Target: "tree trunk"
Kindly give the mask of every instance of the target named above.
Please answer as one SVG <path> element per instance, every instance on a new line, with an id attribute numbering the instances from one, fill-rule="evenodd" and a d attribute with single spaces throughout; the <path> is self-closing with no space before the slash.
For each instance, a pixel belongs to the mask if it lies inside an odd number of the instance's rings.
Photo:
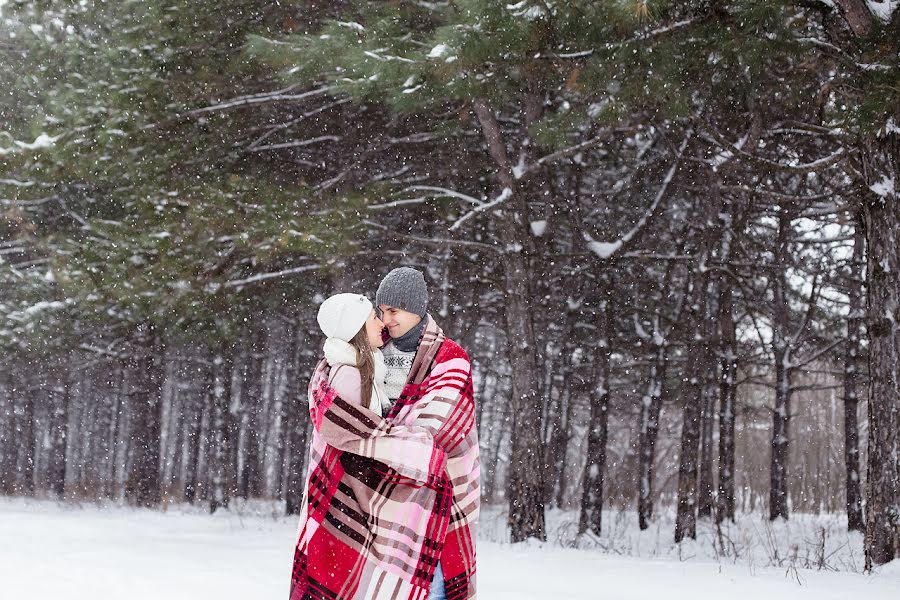
<path id="1" fill-rule="evenodd" d="M 714 446 L 713 442 L 715 422 L 715 402 L 716 396 L 714 385 L 716 372 L 710 355 L 705 377 L 702 403 L 700 457 L 698 500 L 698 518 L 708 518 L 712 516 L 715 499 L 714 494 L 715 486 L 713 476 L 713 468 Z M 712 315 L 707 315 L 706 319 L 712 319 Z"/>
<path id="2" fill-rule="evenodd" d="M 699 446 L 701 431 L 701 421 L 707 377 L 710 369 L 711 355 L 709 344 L 709 321 L 707 313 L 708 295 L 706 276 L 700 276 L 695 284 L 691 312 L 696 328 L 703 331 L 703 335 L 695 337 L 691 347 L 688 371 L 689 375 L 688 388 L 683 409 L 683 418 L 678 477 L 678 497 L 674 539 L 677 544 L 685 538 L 696 539 L 696 532 L 699 455 Z"/>
<path id="3" fill-rule="evenodd" d="M 209 400 L 211 413 L 212 443 L 210 463 L 210 477 L 211 493 L 209 499 L 209 512 L 213 513 L 220 507 L 227 508 L 232 495 L 231 490 L 234 479 L 231 467 L 232 463 L 231 458 L 230 445 L 232 441 L 230 434 L 232 430 L 230 409 L 231 399 L 231 381 L 233 362 L 233 346 L 228 343 L 222 343 L 213 356 L 210 371 Z"/>
<path id="4" fill-rule="evenodd" d="M 572 398 L 571 392 L 567 391 L 564 394 L 565 408 L 565 412 L 561 428 L 562 433 L 560 450 L 557 454 L 557 462 L 551 467 L 554 469 L 556 494 L 555 499 L 555 506 L 561 508 L 565 506 L 568 495 L 569 484 L 569 480 L 566 475 L 566 462 L 568 454 L 568 449 L 573 437 Z"/>
<path id="5" fill-rule="evenodd" d="M 861 292 L 863 284 L 863 275 L 861 271 L 865 258 L 864 248 L 865 242 L 865 234 L 862 226 L 858 223 L 854 238 L 854 251 L 848 281 L 849 313 L 847 323 L 847 334 L 844 367 L 844 410 L 846 507 L 848 518 L 848 529 L 852 531 L 865 531 L 865 526 L 861 504 L 861 483 L 859 457 L 858 404 L 860 339 L 865 311 L 861 304 Z"/>
<path id="6" fill-rule="evenodd" d="M 3 390 L 2 403 L 3 422 L 2 435 L 0 439 L 0 494 L 11 495 L 15 493 L 16 487 L 16 467 L 20 442 L 17 432 L 16 388 L 12 372 L 8 372 Z"/>
<path id="7" fill-rule="evenodd" d="M 734 472 L 735 458 L 736 390 L 736 352 L 737 348 L 736 329 L 733 312 L 734 308 L 731 286 L 726 284 L 720 289 L 719 322 L 721 339 L 720 378 L 719 394 L 720 398 L 719 411 L 719 444 L 718 487 L 716 520 L 718 524 L 726 519 L 735 520 L 735 476 Z"/>
<path id="8" fill-rule="evenodd" d="M 484 100 L 476 99 L 474 106 L 492 157 L 497 165 L 505 203 L 501 205 L 502 215 L 497 222 L 503 251 L 502 255 L 505 289 L 505 312 L 510 364 L 514 366 L 511 376 L 513 423 L 510 474 L 508 484 L 509 518 L 511 541 L 515 543 L 533 537 L 542 540 L 546 539 L 543 493 L 544 488 L 543 455 L 540 419 L 533 417 L 541 414 L 542 403 L 538 393 L 536 348 L 531 311 L 528 304 L 531 298 L 530 276 L 525 251 L 529 238 L 525 221 L 526 209 L 524 199 L 517 191 L 500 129 L 495 116 Z"/>
<path id="9" fill-rule="evenodd" d="M 596 363 L 596 379 L 591 395 L 591 411 L 588 429 L 587 456 L 583 478 L 583 487 L 579 526 L 579 535 L 589 530 L 599 536 L 601 532 L 606 451 L 608 432 L 608 416 L 610 373 L 610 340 L 612 332 L 610 300 L 608 294 L 601 304 L 600 310 L 601 328 L 595 357 Z"/>
<path id="10" fill-rule="evenodd" d="M 34 399 L 31 389 L 22 394 L 22 409 L 18 415 L 19 447 L 18 445 L 19 455 L 17 461 L 18 476 L 17 480 L 19 492 L 27 496 L 33 496 L 35 492 L 35 462 L 36 456 L 34 423 L 35 415 Z"/>
<path id="11" fill-rule="evenodd" d="M 775 403 L 773 411 L 773 425 L 771 441 L 770 486 L 770 521 L 779 518 L 787 519 L 789 515 L 788 503 L 787 475 L 789 451 L 789 427 L 791 415 L 791 348 L 788 337 L 790 320 L 787 293 L 787 257 L 791 227 L 791 218 L 786 210 L 780 210 L 779 215 L 778 236 L 776 242 L 773 279 L 774 311 L 772 347 L 775 371 Z"/>
<path id="12" fill-rule="evenodd" d="M 206 402 L 195 400 L 191 415 L 191 421 L 184 426 L 188 429 L 185 436 L 184 487 L 184 497 L 186 502 L 193 503 L 198 500 L 198 493 L 201 484 L 199 471 L 202 458 L 201 451 L 202 446 L 201 437 L 204 433 L 203 428 L 203 422 L 206 409 Z"/>
<path id="13" fill-rule="evenodd" d="M 714 338 L 716 330 L 716 308 L 714 304 L 717 292 L 716 286 L 718 279 L 710 276 L 705 284 L 702 320 L 704 364 L 700 384 L 702 388 L 701 396 L 702 400 L 700 447 L 700 456 L 698 488 L 697 518 L 711 518 L 715 501 L 713 471 L 716 383 L 716 363 L 714 355 Z"/>
<path id="14" fill-rule="evenodd" d="M 285 493 L 286 513 L 290 515 L 299 514 L 302 504 L 305 482 L 304 467 L 308 450 L 306 437 L 309 421 L 310 423 L 307 401 L 305 395 L 306 388 L 300 382 L 302 354 L 300 350 L 302 345 L 301 331 L 295 330 L 292 340 L 292 360 L 289 370 L 289 379 L 292 383 L 289 387 L 286 400 L 286 416 L 289 454 L 286 458 L 288 465 L 287 481 Z"/>
<path id="15" fill-rule="evenodd" d="M 867 327 L 869 343 L 869 392 L 868 410 L 869 428 L 865 549 L 867 568 L 886 563 L 900 556 L 900 468 L 898 452 L 900 441 L 900 276 L 900 189 L 900 136 L 893 134 L 889 149 L 894 179 L 893 198 L 881 198 L 868 201 L 864 209 L 867 249 Z"/>
<path id="16" fill-rule="evenodd" d="M 643 530 L 647 529 L 653 513 L 653 500 L 652 496 L 653 480 L 653 467 L 662 401 L 662 392 L 666 374 L 667 360 L 667 345 L 662 335 L 653 335 L 656 348 L 650 370 L 646 392 L 642 398 L 639 428 L 639 447 L 638 508 L 639 528 Z M 655 333 L 659 333 L 659 315 L 655 320 Z"/>
<path id="17" fill-rule="evenodd" d="M 68 377 L 62 373 L 59 382 L 61 389 L 54 389 L 53 398 L 54 398 L 51 419 L 51 441 L 49 471 L 49 479 L 51 491 L 59 498 L 65 497 L 66 471 L 66 459 L 68 440 L 68 427 L 70 392 Z"/>
<path id="18" fill-rule="evenodd" d="M 136 339 L 138 347 L 130 365 L 133 372 L 134 386 L 130 395 L 132 460 L 130 472 L 125 480 L 125 495 L 134 505 L 150 507 L 157 506 L 161 500 L 159 463 L 160 458 L 161 394 L 162 368 L 161 363 L 161 347 L 158 337 L 151 324 L 145 323 L 138 328 Z"/>

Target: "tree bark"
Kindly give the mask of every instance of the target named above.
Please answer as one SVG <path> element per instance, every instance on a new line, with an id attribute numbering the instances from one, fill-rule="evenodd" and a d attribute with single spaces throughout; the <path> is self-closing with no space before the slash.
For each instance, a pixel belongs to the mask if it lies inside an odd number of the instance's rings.
<path id="1" fill-rule="evenodd" d="M 305 395 L 305 387 L 300 384 L 300 377 L 302 361 L 300 332 L 298 327 L 294 334 L 292 344 L 292 361 L 289 371 L 289 381 L 294 382 L 290 387 L 286 400 L 286 415 L 289 455 L 285 458 L 288 463 L 288 470 L 285 497 L 287 514 L 292 515 L 299 514 L 302 504 L 305 485 L 304 472 L 307 450 L 307 431 L 310 420 Z"/>
<path id="2" fill-rule="evenodd" d="M 737 346 L 732 289 L 730 285 L 724 284 L 720 291 L 719 320 L 721 345 L 719 399 L 719 444 L 718 487 L 716 519 L 718 524 L 727 519 L 735 521 L 735 476 L 734 472 L 735 458 L 736 392 L 736 375 L 737 369 L 736 358 Z"/>
<path id="3" fill-rule="evenodd" d="M 532 317 L 528 304 L 531 297 L 530 275 L 525 253 L 528 242 L 527 225 L 525 221 L 526 209 L 524 199 L 517 191 L 498 121 L 484 99 L 477 99 L 473 105 L 490 152 L 498 168 L 498 178 L 507 197 L 501 209 L 502 215 L 497 222 L 503 251 L 502 258 L 505 289 L 505 311 L 509 358 L 513 370 L 511 376 L 513 423 L 510 474 L 508 483 L 509 519 L 511 540 L 514 544 L 532 536 L 543 541 L 546 537 L 543 492 L 544 488 L 543 451 L 540 422 L 534 415 L 541 414 L 542 403 L 538 395 L 536 348 Z"/>
<path id="4" fill-rule="evenodd" d="M 138 327 L 135 338 L 137 347 L 129 365 L 133 372 L 133 388 L 130 395 L 132 460 L 131 469 L 125 481 L 125 496 L 136 506 L 155 507 L 161 502 L 159 462 L 160 458 L 161 392 L 162 371 L 161 358 L 161 344 L 152 324 L 144 323 Z"/>
<path id="5" fill-rule="evenodd" d="M 861 483 L 859 454 L 858 405 L 860 339 L 865 311 L 861 303 L 863 280 L 862 268 L 865 258 L 865 234 L 862 226 L 858 223 L 854 237 L 854 249 L 848 281 L 849 314 L 847 321 L 847 334 L 844 365 L 844 413 L 846 510 L 848 518 L 848 529 L 852 531 L 865 531 L 865 526 L 861 503 Z"/>
<path id="6" fill-rule="evenodd" d="M 683 409 L 683 418 L 678 477 L 678 496 L 674 539 L 677 544 L 685 538 L 696 539 L 696 529 L 698 493 L 698 470 L 700 461 L 699 446 L 704 395 L 711 359 L 707 310 L 708 299 L 707 276 L 698 276 L 693 294 L 694 299 L 691 304 L 692 322 L 704 333 L 695 337 L 691 347 L 688 371 L 689 375 L 688 388 Z"/>
<path id="7" fill-rule="evenodd" d="M 17 414 L 18 420 L 17 427 L 20 433 L 19 438 L 19 455 L 17 461 L 18 476 L 17 480 L 19 492 L 27 496 L 33 496 L 35 492 L 35 475 L 36 445 L 34 425 L 35 415 L 34 397 L 30 389 L 22 395 L 22 410 Z"/>
<path id="8" fill-rule="evenodd" d="M 11 495 L 15 492 L 17 475 L 16 467 L 20 442 L 17 433 L 16 387 L 11 370 L 6 376 L 3 389 L 2 406 L 3 419 L 2 438 L 0 442 L 0 494 Z"/>
<path id="9" fill-rule="evenodd" d="M 57 497 L 64 498 L 66 490 L 66 460 L 69 430 L 68 432 L 69 404 L 71 395 L 68 377 L 63 373 L 59 373 L 59 388 L 53 390 L 53 406 L 50 423 L 51 427 L 51 441 L 49 469 L 49 478 L 51 490 Z"/>
<path id="10" fill-rule="evenodd" d="M 600 305 L 600 338 L 597 343 L 595 384 L 591 394 L 591 410 L 588 431 L 587 454 L 583 478 L 583 489 L 579 525 L 579 535 L 589 530 L 597 536 L 601 533 L 606 450 L 608 434 L 608 417 L 610 374 L 610 359 L 612 327 L 611 320 L 611 303 L 608 294 Z"/>
<path id="11" fill-rule="evenodd" d="M 793 370 L 791 363 L 791 347 L 789 339 L 790 316 L 787 295 L 787 258 L 791 228 L 791 218 L 787 211 L 781 210 L 778 217 L 778 234 L 775 247 L 773 294 L 774 310 L 772 346 L 775 372 L 775 402 L 773 410 L 773 423 L 771 444 L 769 520 L 789 518 L 787 479 L 790 434 L 789 429 L 791 414 L 791 378 Z"/>
<path id="12" fill-rule="evenodd" d="M 639 429 L 639 446 L 638 509 L 639 527 L 642 531 L 648 528 L 653 512 L 653 467 L 656 441 L 658 436 L 662 399 L 663 387 L 666 375 L 668 345 L 660 330 L 659 317 L 657 313 L 654 323 L 655 333 L 653 341 L 656 346 L 652 361 L 646 390 L 641 402 Z"/>
<path id="13" fill-rule="evenodd" d="M 869 421 L 868 464 L 866 491 L 866 567 L 883 564 L 900 557 L 900 468 L 898 452 L 900 441 L 900 276 L 900 190 L 896 189 L 900 181 L 900 136 L 893 134 L 889 150 L 894 180 L 894 198 L 872 199 L 865 204 L 864 215 L 867 240 L 867 327 L 869 343 L 869 374 L 868 417 Z"/>
<path id="14" fill-rule="evenodd" d="M 708 518 L 712 516 L 715 499 L 714 494 L 715 487 L 713 473 L 714 446 L 713 442 L 715 422 L 715 404 L 716 394 L 713 384 L 716 375 L 711 355 L 710 357 L 703 384 L 701 424 L 699 481 L 698 494 L 698 518 Z M 706 319 L 712 319 L 713 315 L 707 315 Z"/>
<path id="15" fill-rule="evenodd" d="M 211 493 L 209 499 L 209 512 L 213 513 L 220 507 L 227 508 L 232 495 L 231 490 L 234 480 L 230 450 L 231 438 L 231 416 L 230 412 L 231 396 L 231 379 L 233 363 L 233 345 L 223 341 L 214 353 L 210 370 L 209 400 L 211 413 L 212 443 L 210 463 L 210 477 Z"/>

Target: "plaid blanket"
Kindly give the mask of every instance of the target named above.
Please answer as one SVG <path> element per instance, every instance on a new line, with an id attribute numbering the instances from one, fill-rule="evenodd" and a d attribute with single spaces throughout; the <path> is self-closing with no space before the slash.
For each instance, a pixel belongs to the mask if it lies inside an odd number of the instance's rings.
<path id="1" fill-rule="evenodd" d="M 403 394 L 384 419 L 364 407 L 343 400 L 328 383 L 329 366 L 320 361 L 308 388 L 313 429 L 309 468 L 291 582 L 290 600 L 426 600 L 438 560 L 441 564 L 449 600 L 475 599 L 475 531 L 480 499 L 480 463 L 470 362 L 460 346 L 445 336 L 434 320 L 429 317 Z"/>

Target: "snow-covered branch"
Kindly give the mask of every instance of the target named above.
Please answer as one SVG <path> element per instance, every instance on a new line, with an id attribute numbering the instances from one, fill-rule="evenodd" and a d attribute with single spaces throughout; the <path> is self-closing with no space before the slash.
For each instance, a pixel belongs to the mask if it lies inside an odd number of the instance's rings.
<path id="1" fill-rule="evenodd" d="M 613 50 L 633 43 L 652 39 L 691 25 L 700 22 L 701 17 L 693 18 L 675 22 L 665 26 L 642 32 L 626 40 L 618 42 L 604 44 L 603 50 Z M 539 56 L 539 58 L 551 58 L 574 59 L 591 57 L 598 49 L 589 49 L 587 50 L 556 54 L 549 54 L 545 56 Z"/>
<path id="2" fill-rule="evenodd" d="M 381 209 L 390 208 L 411 204 L 417 204 L 422 203 L 437 197 L 450 197 L 462 200 L 480 207 L 485 204 L 483 201 L 464 193 L 454 190 L 437 186 L 419 185 L 406 187 L 403 191 L 422 191 L 431 192 L 433 193 L 413 198 L 406 198 L 371 206 L 368 208 L 377 210 Z"/>
<path id="3" fill-rule="evenodd" d="M 483 201 L 472 196 L 455 190 L 436 186 L 416 185 L 418 186 L 411 186 L 406 189 L 418 191 L 430 191 L 434 192 L 438 195 L 452 197 L 466 201 L 477 206 L 484 205 Z"/>
<path id="4" fill-rule="evenodd" d="M 274 272 L 257 274 L 240 280 L 230 280 L 224 283 L 224 287 L 229 288 L 243 286 L 249 284 L 272 279 L 279 278 L 298 273 L 319 269 L 320 264 L 313 264 Z"/>
<path id="5" fill-rule="evenodd" d="M 812 171 L 822 170 L 836 164 L 846 157 L 848 153 L 846 147 L 841 147 L 831 154 L 807 163 L 788 164 L 763 158 L 744 150 L 740 142 L 733 143 L 727 140 L 723 135 L 707 124 L 706 130 L 710 135 L 713 141 L 718 144 L 726 151 L 742 157 L 759 164 L 767 166 L 781 171 L 795 173 L 806 174 Z"/>
<path id="6" fill-rule="evenodd" d="M 481 204 L 458 219 L 449 229 L 450 231 L 454 231 L 460 228 L 463 223 L 473 216 L 479 213 L 490 209 L 508 200 L 512 195 L 512 190 L 506 186 L 497 198 L 489 202 Z"/>
<path id="7" fill-rule="evenodd" d="M 635 239 L 641 233 L 656 214 L 665 196 L 669 186 L 680 164 L 683 155 L 693 131 L 689 131 L 682 142 L 675 160 L 666 175 L 651 205 L 634 226 L 625 234 L 613 242 L 602 242 L 594 240 L 586 231 L 582 235 L 590 250 L 601 259 L 607 260 L 619 253 Z"/>
<path id="8" fill-rule="evenodd" d="M 604 130 L 603 135 L 598 135 L 591 139 L 573 146 L 551 153 L 540 158 L 530 165 L 524 168 L 520 168 L 514 171 L 516 178 L 521 180 L 538 171 L 540 167 L 544 165 L 566 157 L 574 155 L 584 150 L 599 144 L 606 139 L 608 130 Z"/>
<path id="9" fill-rule="evenodd" d="M 297 140 L 289 142 L 257 146 L 252 148 L 248 148 L 248 151 L 255 152 L 260 152 L 270 150 L 275 150 L 289 148 L 303 147 L 318 143 L 329 141 L 336 142 L 341 140 L 341 137 L 329 135 L 327 136 L 321 136 L 304 140 Z"/>
<path id="10" fill-rule="evenodd" d="M 328 93 L 332 89 L 328 86 L 324 86 L 299 94 L 289 94 L 278 91 L 265 94 L 261 94 L 238 97 L 224 102 L 192 110 L 183 114 L 183 116 L 197 116 L 209 113 L 222 111 L 249 106 L 273 102 L 292 101 L 302 100 Z"/>

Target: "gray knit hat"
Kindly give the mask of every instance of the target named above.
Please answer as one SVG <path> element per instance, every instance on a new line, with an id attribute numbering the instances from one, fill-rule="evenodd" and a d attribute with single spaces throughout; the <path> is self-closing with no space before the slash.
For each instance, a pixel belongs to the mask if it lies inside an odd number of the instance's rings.
<path id="1" fill-rule="evenodd" d="M 428 294 L 423 273 L 410 267 L 400 267 L 394 269 L 387 274 L 379 285 L 376 295 L 376 304 L 391 306 L 414 313 L 424 318 L 427 312 Z"/>

